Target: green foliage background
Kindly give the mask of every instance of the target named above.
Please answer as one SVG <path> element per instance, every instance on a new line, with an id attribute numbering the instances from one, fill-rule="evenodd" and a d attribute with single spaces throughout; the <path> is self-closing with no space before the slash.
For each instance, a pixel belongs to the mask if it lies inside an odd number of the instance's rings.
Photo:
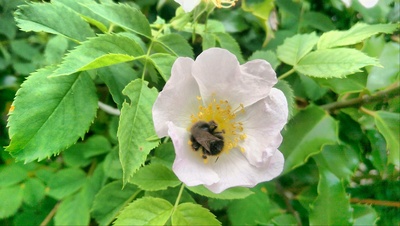
<path id="1" fill-rule="evenodd" d="M 54 0 L 50 2 L 13 0 L 0 0 L 0 141 L 3 148 L 0 158 L 0 225 L 212 225 L 400 225 L 400 185 L 399 178 L 400 156 L 400 88 L 399 1 L 383 0 L 368 10 L 356 1 L 347 9 L 341 1 L 240 0 L 234 8 L 218 9 L 204 2 L 191 13 L 186 13 L 172 0 L 113 1 L 109 0 Z M 202 186 L 185 187 L 171 170 L 174 154 L 173 145 L 168 138 L 159 139 L 155 134 L 151 116 L 152 105 L 169 76 L 174 59 L 181 56 L 194 58 L 203 50 L 216 46 L 227 49 L 236 55 L 241 63 L 254 59 L 266 59 L 278 73 L 279 81 L 276 87 L 284 91 L 290 106 L 290 120 L 283 132 L 284 140 L 280 148 L 286 159 L 283 174 L 272 181 L 260 184 L 253 188 L 231 188 L 220 194 L 212 193 Z"/>

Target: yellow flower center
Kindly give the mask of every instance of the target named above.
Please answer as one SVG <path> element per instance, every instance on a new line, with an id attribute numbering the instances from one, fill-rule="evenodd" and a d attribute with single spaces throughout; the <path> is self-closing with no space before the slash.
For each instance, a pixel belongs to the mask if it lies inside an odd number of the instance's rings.
<path id="1" fill-rule="evenodd" d="M 204 106 L 201 97 L 197 97 L 199 104 L 198 111 L 197 115 L 193 114 L 191 116 L 191 123 L 192 123 L 188 129 L 190 131 L 191 127 L 195 124 L 200 121 L 208 122 L 213 121 L 217 124 L 216 132 L 221 132 L 223 137 L 224 142 L 224 146 L 221 153 L 229 153 L 230 150 L 234 148 L 238 148 L 244 153 L 245 149 L 239 145 L 246 139 L 246 135 L 243 131 L 243 123 L 237 120 L 236 118 L 238 114 L 243 114 L 245 111 L 243 106 L 241 103 L 236 109 L 232 109 L 230 103 L 226 100 L 218 100 L 213 97 L 208 105 Z M 191 141 L 189 141 L 189 145 L 193 145 Z M 198 152 L 201 154 L 201 151 Z"/>
<path id="2" fill-rule="evenodd" d="M 237 0 L 211 0 L 214 4 L 216 7 L 221 8 L 229 8 L 235 6 Z"/>

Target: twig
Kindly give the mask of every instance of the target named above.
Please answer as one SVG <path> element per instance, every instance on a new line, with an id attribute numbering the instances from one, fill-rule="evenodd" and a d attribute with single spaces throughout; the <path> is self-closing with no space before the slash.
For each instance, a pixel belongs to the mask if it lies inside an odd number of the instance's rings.
<path id="1" fill-rule="evenodd" d="M 296 220 L 298 226 L 302 226 L 301 217 L 300 219 L 299 213 L 295 210 L 290 202 L 290 200 L 285 193 L 283 186 L 278 182 L 276 184 L 278 194 L 279 192 L 283 198 L 286 205 L 287 209 L 290 213 L 292 213 Z"/>
<path id="2" fill-rule="evenodd" d="M 49 213 L 46 217 L 41 223 L 40 226 L 46 226 L 50 221 L 53 217 L 57 211 L 58 208 L 61 202 L 58 202 Z"/>
<path id="3" fill-rule="evenodd" d="M 114 108 L 99 101 L 98 102 L 99 108 L 105 112 L 109 114 L 119 116 L 120 114 L 120 113 L 119 109 Z"/>
<path id="4" fill-rule="evenodd" d="M 379 101 L 383 100 L 387 100 L 393 98 L 397 96 L 400 96 L 400 86 L 398 82 L 394 85 L 395 86 L 388 89 L 381 91 L 378 92 L 373 95 L 364 95 L 360 97 L 342 101 L 332 103 L 324 105 L 321 107 L 328 111 L 331 111 L 343 108 L 352 107 L 359 107 L 365 104 Z"/>
<path id="5" fill-rule="evenodd" d="M 400 208 L 400 202 L 391 201 L 379 200 L 367 199 L 351 198 L 350 201 L 351 203 L 355 203 L 368 204 L 382 206 L 392 207 L 396 207 Z"/>

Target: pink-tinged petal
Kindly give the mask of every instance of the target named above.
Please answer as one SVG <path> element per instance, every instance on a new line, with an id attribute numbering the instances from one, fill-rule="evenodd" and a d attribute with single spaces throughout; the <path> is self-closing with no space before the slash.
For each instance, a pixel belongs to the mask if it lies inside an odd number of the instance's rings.
<path id="1" fill-rule="evenodd" d="M 261 182 L 267 181 L 271 180 L 276 177 L 282 172 L 284 163 L 284 159 L 282 154 L 277 149 L 264 165 L 257 167 L 249 163 L 239 150 L 235 149 L 230 152 L 230 153 L 221 155 L 217 162 L 211 163 L 214 170 L 219 176 L 221 179 L 216 183 L 209 185 L 205 185 L 208 189 L 215 193 L 219 193 L 230 187 L 242 186 L 245 187 L 252 187 Z"/>
<path id="2" fill-rule="evenodd" d="M 219 181 L 219 177 L 213 170 L 210 165 L 205 163 L 201 157 L 201 153 L 195 151 L 189 146 L 188 141 L 190 135 L 186 129 L 178 127 L 171 122 L 168 122 L 168 133 L 172 140 L 174 145 L 176 156 L 175 160 L 173 164 L 173 170 L 177 177 L 184 183 L 189 186 L 194 186 L 202 184 L 209 185 L 215 183 Z"/>
<path id="3" fill-rule="evenodd" d="M 272 156 L 280 145 L 282 141 L 282 137 L 280 133 L 287 121 L 288 113 L 287 101 L 282 91 L 276 88 L 272 88 L 269 96 L 248 107 L 245 108 L 244 114 L 238 114 L 237 120 L 243 122 L 243 133 L 245 133 L 247 137 L 241 145 L 245 150 L 244 154 L 251 164 L 256 166 L 260 166 Z"/>
<path id="4" fill-rule="evenodd" d="M 175 2 L 179 3 L 181 5 L 185 12 L 191 12 L 200 2 L 200 0 L 175 0 Z"/>
<path id="5" fill-rule="evenodd" d="M 203 100 L 207 103 L 212 97 L 222 100 L 228 100 L 233 107 L 237 107 L 237 105 L 242 104 L 246 106 L 250 105 L 266 97 L 269 93 L 272 87 L 277 81 L 276 75 L 270 64 L 263 60 L 254 60 L 240 66 L 237 59 L 233 54 L 226 50 L 218 48 L 211 48 L 198 55 L 194 64 L 192 73 L 198 83 Z"/>
<path id="6" fill-rule="evenodd" d="M 195 80 L 191 75 L 193 60 L 185 57 L 179 57 L 173 65 L 170 78 L 159 95 L 153 106 L 152 113 L 153 111 L 153 119 L 156 132 L 159 137 L 167 136 L 168 132 L 168 128 L 166 122 L 171 121 L 177 126 L 186 128 L 190 123 L 190 118 L 191 114 L 196 114 L 198 110 L 198 101 L 196 97 L 200 95 L 199 89 Z"/>

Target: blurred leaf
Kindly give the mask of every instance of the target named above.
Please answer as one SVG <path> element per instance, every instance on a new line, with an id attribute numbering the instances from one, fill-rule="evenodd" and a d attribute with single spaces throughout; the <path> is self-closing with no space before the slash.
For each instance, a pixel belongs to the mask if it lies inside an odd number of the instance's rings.
<path id="1" fill-rule="evenodd" d="M 19 161 L 31 162 L 36 159 L 41 160 L 59 152 L 76 142 L 78 138 L 83 136 L 88 129 L 96 114 L 97 106 L 97 98 L 94 85 L 90 77 L 85 74 L 81 75 L 77 74 L 54 78 L 47 77 L 53 72 L 54 67 L 46 67 L 28 77 L 17 92 L 13 105 L 15 108 L 10 114 L 8 121 L 9 131 L 11 142 L 6 150 Z"/>
<path id="2" fill-rule="evenodd" d="M 295 226 L 299 224 L 298 223 L 296 219 L 293 215 L 289 214 L 283 214 L 275 217 L 271 220 L 272 223 L 277 226 L 284 225 L 286 226 L 291 225 Z"/>
<path id="3" fill-rule="evenodd" d="M 43 31 L 49 33 L 61 35 L 78 42 L 84 41 L 89 37 L 93 37 L 94 34 L 89 25 L 79 15 L 69 8 L 61 4 L 52 3 L 29 3 L 31 4 L 20 6 L 19 9 L 15 12 L 15 16 L 17 24 L 24 32 L 32 31 L 39 32 Z"/>
<path id="4" fill-rule="evenodd" d="M 353 174 L 357 168 L 359 164 L 359 159 L 358 154 L 352 149 L 346 146 L 342 145 L 326 145 L 320 154 L 313 156 L 313 157 L 318 164 L 323 166 L 337 177 L 348 182 L 349 182 Z"/>
<path id="5" fill-rule="evenodd" d="M 192 48 L 187 41 L 187 40 L 180 35 L 178 34 L 173 33 L 165 35 L 164 35 L 156 39 L 155 40 L 156 45 L 154 45 L 154 48 L 157 49 L 157 47 L 161 47 L 165 52 L 170 53 L 178 57 L 188 57 L 193 58 L 194 53 L 193 52 Z"/>
<path id="6" fill-rule="evenodd" d="M 195 186 L 191 187 L 187 186 L 187 189 L 197 194 L 211 198 L 220 199 L 242 199 L 252 194 L 253 194 L 253 192 L 247 188 L 242 187 L 238 187 L 230 188 L 218 194 L 214 193 L 210 191 L 202 185 L 198 185 L 200 186 Z"/>
<path id="7" fill-rule="evenodd" d="M 22 204 L 23 196 L 23 192 L 20 186 L 16 184 L 16 186 L 7 187 L 3 188 L 0 188 L 0 198 L 1 202 L 0 207 L 0 219 L 5 218 L 7 218 L 15 214 L 21 205 Z"/>
<path id="8" fill-rule="evenodd" d="M 47 65 L 56 64 L 61 63 L 63 57 L 65 53 L 68 48 L 68 40 L 62 36 L 56 36 L 49 39 L 49 40 L 46 45 L 44 53 L 45 60 Z"/>
<path id="9" fill-rule="evenodd" d="M 285 39 L 284 43 L 277 48 L 277 57 L 282 61 L 287 64 L 291 65 L 295 65 L 306 55 L 311 51 L 317 42 L 319 37 L 317 36 L 315 32 L 308 34 L 296 34 L 295 36 Z"/>
<path id="10" fill-rule="evenodd" d="M 249 196 L 244 199 L 236 200 L 229 204 L 227 212 L 230 222 L 234 225 L 253 225 L 260 224 L 264 225 L 268 223 L 274 216 L 279 214 L 279 207 L 270 200 L 265 188 L 260 185 L 253 189 L 252 189 L 255 193 Z"/>
<path id="11" fill-rule="evenodd" d="M 387 169 L 387 158 L 388 158 L 386 150 L 386 143 L 384 138 L 381 133 L 374 129 L 370 129 L 372 130 L 366 130 L 366 135 L 370 142 L 371 146 L 371 152 L 370 156 L 367 156 L 370 161 L 371 161 L 373 165 L 380 173 L 380 175 L 384 175 L 386 173 Z"/>
<path id="12" fill-rule="evenodd" d="M 398 167 L 400 164 L 400 142 L 399 138 L 400 130 L 400 113 L 394 113 L 383 111 L 377 111 L 374 115 L 376 125 L 378 129 L 382 134 L 387 142 L 388 156 L 388 163 L 391 163 Z"/>
<path id="13" fill-rule="evenodd" d="M 356 72 L 360 72 L 363 67 L 371 65 L 376 66 L 380 66 L 377 60 L 366 55 L 358 50 L 346 48 L 337 48 L 335 49 L 324 49 L 315 51 L 308 54 L 302 58 L 294 68 L 299 72 L 303 74 L 315 77 L 324 78 L 330 78 L 335 77 L 339 78 Z"/>
<path id="14" fill-rule="evenodd" d="M 211 33 L 206 32 L 202 34 L 202 48 L 203 52 L 205 50 L 216 46 L 216 37 Z"/>
<path id="15" fill-rule="evenodd" d="M 89 158 L 106 153 L 108 153 L 111 149 L 111 145 L 107 138 L 101 135 L 94 135 L 90 137 L 85 141 L 86 142 L 80 143 L 83 147 L 84 151 L 84 156 L 85 158 Z"/>
<path id="16" fill-rule="evenodd" d="M 312 206 L 310 214 L 310 225 L 349 225 L 353 222 L 352 213 L 352 209 L 350 205 L 349 197 L 347 195 L 342 181 L 329 171 L 323 167 L 319 165 L 320 175 L 320 181 L 318 187 L 318 195 L 315 201 Z"/>
<path id="17" fill-rule="evenodd" d="M 86 178 L 86 174 L 81 170 L 80 169 L 66 168 L 68 169 L 63 169 L 54 174 L 48 183 L 48 186 L 49 190 L 48 195 L 56 199 L 61 199 L 75 192 L 82 187 L 85 182 Z"/>
<path id="18" fill-rule="evenodd" d="M 240 63 L 243 63 L 244 61 L 239 44 L 237 42 L 234 38 L 227 33 L 219 32 L 215 32 L 217 33 L 213 33 L 214 36 L 218 43 L 219 43 L 220 47 L 225 49 L 229 51 L 235 55 Z"/>
<path id="19" fill-rule="evenodd" d="M 164 190 L 169 187 L 173 187 L 177 186 L 181 183 L 172 171 L 165 166 L 158 164 L 154 164 L 147 165 L 141 168 L 130 178 L 129 177 L 129 182 L 137 185 L 140 189 L 145 190 L 153 191 L 160 190 Z"/>
<path id="20" fill-rule="evenodd" d="M 7 12 L 3 14 L 2 15 L 0 18 L 0 34 L 4 35 L 10 40 L 14 39 L 16 35 L 17 31 L 16 23 L 13 16 L 11 12 Z"/>
<path id="21" fill-rule="evenodd" d="M 144 197 L 133 202 L 126 207 L 122 210 L 114 224 L 115 225 L 164 225 L 167 221 L 169 219 L 170 215 L 173 210 L 173 206 L 166 200 L 158 198 Z"/>
<path id="22" fill-rule="evenodd" d="M 76 72 L 99 68 L 124 62 L 131 61 L 136 59 L 144 54 L 140 46 L 133 40 L 124 36 L 107 34 L 92 38 L 84 42 L 69 53 L 63 60 L 63 61 L 54 72 L 51 76 L 66 75 L 71 74 Z"/>
<path id="23" fill-rule="evenodd" d="M 24 59 L 29 61 L 35 58 L 36 58 L 40 57 L 40 53 L 38 49 L 32 46 L 33 45 L 26 40 L 13 40 L 12 42 L 11 40 L 10 46 L 12 50 L 13 54 L 15 54 Z"/>
<path id="24" fill-rule="evenodd" d="M 312 205 L 317 197 L 318 195 L 317 189 L 317 185 L 315 184 L 313 185 L 311 185 L 311 186 L 304 189 L 298 194 L 296 198 L 305 209 L 309 212 L 311 212 Z"/>
<path id="25" fill-rule="evenodd" d="M 68 197 L 61 202 L 54 217 L 54 221 L 56 226 L 61 225 L 89 225 L 90 219 L 90 210 L 88 205 L 84 201 L 85 197 L 82 196 L 82 193 L 78 193 Z"/>
<path id="26" fill-rule="evenodd" d="M 170 169 L 172 169 L 172 165 L 175 158 L 175 151 L 172 142 L 167 142 L 169 143 L 163 143 L 158 146 L 155 150 L 154 156 L 153 157 L 151 161 L 153 163 L 161 164 L 169 168 Z"/>
<path id="27" fill-rule="evenodd" d="M 123 28 L 136 33 L 151 38 L 151 31 L 149 23 L 146 17 L 138 10 L 126 4 L 103 4 L 90 3 L 84 5 L 96 14 L 108 20 L 112 23 Z"/>
<path id="28" fill-rule="evenodd" d="M 330 17 L 322 13 L 309 11 L 310 12 L 305 12 L 302 19 L 304 24 L 324 32 L 329 31 L 335 29 L 335 26 Z"/>
<path id="29" fill-rule="evenodd" d="M 384 88 L 394 83 L 395 82 L 400 80 L 400 74 L 399 70 L 400 66 L 400 62 L 399 58 L 400 52 L 400 44 L 391 42 L 386 44 L 385 45 L 381 53 L 379 60 L 383 67 L 373 67 L 370 72 L 368 76 L 367 84 L 367 88 L 371 91 L 375 91 L 375 90 Z"/>
<path id="30" fill-rule="evenodd" d="M 118 131 L 120 160 L 123 168 L 123 180 L 125 185 L 130 178 L 145 161 L 150 151 L 158 145 L 158 140 L 152 141 L 147 141 L 146 139 L 156 134 L 155 132 L 152 120 L 151 108 L 157 96 L 157 90 L 154 88 L 150 89 L 147 82 L 137 79 L 132 82 L 123 90 L 123 94 L 127 95 L 131 101 L 131 103 L 124 102 L 122 107 Z"/>
<path id="31" fill-rule="evenodd" d="M 101 225 L 110 225 L 111 223 L 122 209 L 138 195 L 139 189 L 135 186 L 130 184 L 126 184 L 122 190 L 122 181 L 114 181 L 104 186 L 97 194 L 93 203 L 91 211 L 93 218 Z"/>
<path id="32" fill-rule="evenodd" d="M 337 30 L 324 33 L 320 38 L 317 45 L 319 49 L 325 49 L 334 47 L 345 46 L 355 44 L 360 42 L 376 34 L 381 33 L 393 33 L 397 29 L 398 25 L 394 24 L 379 24 L 369 25 L 361 23 L 358 23 L 346 31 L 337 31 Z"/>
<path id="33" fill-rule="evenodd" d="M 379 217 L 376 212 L 372 206 L 362 205 L 352 205 L 354 212 L 353 210 L 354 224 L 352 225 L 357 225 L 361 226 L 366 225 L 376 225 L 377 220 L 378 222 Z"/>
<path id="34" fill-rule="evenodd" d="M 119 109 L 122 107 L 122 103 L 124 102 L 125 98 L 122 93 L 122 90 L 133 80 L 139 77 L 138 72 L 132 69 L 132 67 L 125 63 L 120 63 L 122 64 L 118 64 L 112 65 L 107 67 L 99 68 L 97 72 L 99 77 L 107 86 L 111 94 L 114 101 L 117 105 Z"/>
<path id="35" fill-rule="evenodd" d="M 333 118 L 319 107 L 311 106 L 300 112 L 292 118 L 283 134 L 284 138 L 280 148 L 286 159 L 283 173 L 286 173 L 299 166 L 305 163 L 308 159 L 310 157 L 321 152 L 324 145 L 335 143 L 338 141 L 337 132 L 338 128 L 337 124 Z"/>
<path id="36" fill-rule="evenodd" d="M 252 54 L 249 58 L 248 60 L 251 61 L 249 60 L 261 59 L 265 60 L 270 63 L 273 69 L 276 70 L 276 68 L 280 65 L 280 61 L 277 58 L 276 54 L 272 51 L 268 50 L 269 51 L 257 51 Z"/>
<path id="37" fill-rule="evenodd" d="M 36 178 L 29 178 L 24 184 L 23 190 L 24 202 L 31 206 L 33 206 L 38 205 L 41 200 L 45 197 L 45 188 L 46 188 L 42 181 Z"/>
<path id="38" fill-rule="evenodd" d="M 210 211 L 197 204 L 189 203 L 185 203 L 178 205 L 178 206 L 173 213 L 171 217 L 171 221 L 172 225 L 221 225 L 221 224 Z"/>
<path id="39" fill-rule="evenodd" d="M 119 147 L 117 146 L 113 148 L 109 154 L 105 157 L 103 165 L 106 176 L 115 179 L 122 179 L 123 172 L 122 169 L 121 163 L 119 159 L 119 152 L 118 154 Z"/>
<path id="40" fill-rule="evenodd" d="M 300 81 L 301 87 L 305 95 L 308 99 L 316 101 L 317 100 L 323 97 L 328 91 L 329 90 L 325 88 L 320 86 L 314 79 L 304 75 L 300 74 L 298 77 Z"/>
<path id="41" fill-rule="evenodd" d="M 323 86 L 329 87 L 333 91 L 338 94 L 355 93 L 363 91 L 366 87 L 367 77 L 365 73 L 356 73 L 354 74 L 346 77 L 345 81 L 344 78 L 314 78 L 315 81 L 319 84 Z"/>
<path id="42" fill-rule="evenodd" d="M 181 187 L 179 186 L 175 187 L 170 187 L 165 190 L 153 191 L 147 191 L 145 192 L 145 196 L 148 197 L 160 198 L 164 199 L 168 201 L 172 204 L 175 204 L 177 198 L 179 194 Z M 189 202 L 193 203 L 197 203 L 196 202 L 185 188 L 182 192 L 181 197 L 179 201 L 179 203 Z"/>
<path id="43" fill-rule="evenodd" d="M 150 61 L 154 66 L 160 74 L 164 81 L 168 81 L 170 77 L 171 73 L 171 70 L 172 66 L 176 59 L 177 58 L 169 54 L 160 53 L 156 53 L 151 55 L 150 56 Z"/>
<path id="44" fill-rule="evenodd" d="M 28 178 L 28 172 L 19 164 L 11 164 L 9 165 L 2 165 L 0 169 L 0 187 L 5 187 L 16 184 Z"/>

